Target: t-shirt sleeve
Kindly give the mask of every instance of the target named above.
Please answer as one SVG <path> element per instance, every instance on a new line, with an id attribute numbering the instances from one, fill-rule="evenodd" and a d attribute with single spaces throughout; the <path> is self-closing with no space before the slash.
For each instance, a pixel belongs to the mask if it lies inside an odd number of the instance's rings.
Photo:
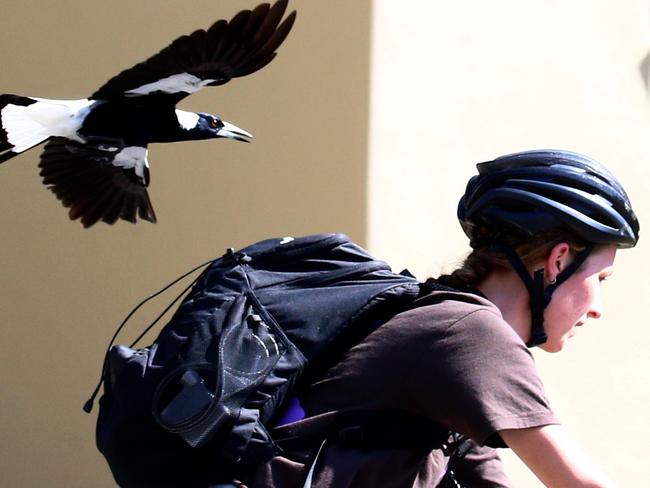
<path id="1" fill-rule="evenodd" d="M 531 353 L 510 326 L 496 313 L 490 309 L 478 307 L 443 327 L 427 327 L 426 306 L 411 335 L 414 339 L 410 349 L 409 365 L 402 383 L 405 408 L 443 424 L 453 430 L 469 437 L 482 445 L 497 432 L 504 429 L 519 429 L 558 423 L 549 405 Z"/>

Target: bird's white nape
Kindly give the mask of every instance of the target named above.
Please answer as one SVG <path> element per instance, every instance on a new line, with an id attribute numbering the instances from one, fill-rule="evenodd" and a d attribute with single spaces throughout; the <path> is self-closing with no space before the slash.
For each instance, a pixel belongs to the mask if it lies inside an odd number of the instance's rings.
<path id="1" fill-rule="evenodd" d="M 182 128 L 186 130 L 190 130 L 196 127 L 200 118 L 199 115 L 193 112 L 189 112 L 176 109 L 175 111 L 179 124 Z"/>
<path id="2" fill-rule="evenodd" d="M 181 73 L 172 75 L 154 82 L 143 85 L 137 88 L 126 91 L 125 95 L 147 95 L 156 92 L 161 92 L 170 94 L 183 92 L 191 94 L 199 90 L 210 83 L 216 81 L 213 79 L 202 79 L 188 73 Z"/>

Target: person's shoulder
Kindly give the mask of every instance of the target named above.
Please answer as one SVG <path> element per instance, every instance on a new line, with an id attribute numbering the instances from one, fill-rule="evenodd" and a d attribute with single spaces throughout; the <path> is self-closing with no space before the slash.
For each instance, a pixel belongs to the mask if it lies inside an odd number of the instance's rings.
<path id="1" fill-rule="evenodd" d="M 456 322 L 470 316 L 477 314 L 483 317 L 490 316 L 494 319 L 502 322 L 503 320 L 500 310 L 490 301 L 480 294 L 453 290 L 448 290 L 433 291 L 415 302 L 413 308 L 406 312 L 406 314 L 422 318 L 427 317 L 434 318 L 438 321 L 449 321 Z"/>
<path id="2" fill-rule="evenodd" d="M 413 337 L 419 337 L 419 340 L 432 340 L 455 337 L 461 340 L 473 338 L 483 343 L 501 342 L 508 344 L 518 343 L 522 341 L 503 318 L 499 309 L 486 298 L 478 294 L 452 290 L 445 290 L 432 292 L 416 302 L 413 308 L 396 316 L 391 322 L 390 328 Z"/>

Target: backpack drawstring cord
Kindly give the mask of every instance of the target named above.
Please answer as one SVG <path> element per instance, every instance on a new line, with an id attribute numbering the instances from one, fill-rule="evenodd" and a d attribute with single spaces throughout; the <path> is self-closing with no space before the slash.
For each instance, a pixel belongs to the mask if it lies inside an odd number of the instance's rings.
<path id="1" fill-rule="evenodd" d="M 106 350 L 103 361 L 100 379 L 89 399 L 84 404 L 83 409 L 86 413 L 90 413 L 93 407 L 94 401 L 103 383 L 105 378 L 110 350 L 122 329 L 137 310 L 149 301 L 163 293 L 180 281 L 201 268 L 209 265 L 216 260 L 212 259 L 193 268 L 174 280 L 163 288 L 144 299 L 133 308 L 118 327 L 116 331 L 113 335 Z M 129 347 L 133 347 L 138 341 L 144 337 L 178 300 L 184 296 L 196 283 L 205 273 L 206 267 L 187 287 L 158 315 L 132 343 Z"/>

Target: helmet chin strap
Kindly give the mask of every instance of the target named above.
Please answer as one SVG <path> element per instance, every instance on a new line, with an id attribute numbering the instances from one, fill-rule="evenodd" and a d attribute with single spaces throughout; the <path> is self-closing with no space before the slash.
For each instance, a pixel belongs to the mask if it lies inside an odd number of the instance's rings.
<path id="1" fill-rule="evenodd" d="M 494 247 L 506 256 L 506 257 L 522 280 L 528 291 L 530 298 L 531 324 L 531 338 L 526 344 L 528 348 L 544 344 L 547 340 L 547 335 L 544 328 L 544 311 L 550 302 L 554 291 L 576 271 L 585 261 L 593 249 L 592 245 L 587 246 L 583 251 L 579 252 L 569 266 L 558 274 L 554 282 L 546 287 L 544 285 L 544 268 L 536 270 L 531 277 L 518 254 L 511 246 L 504 244 L 495 244 Z"/>

